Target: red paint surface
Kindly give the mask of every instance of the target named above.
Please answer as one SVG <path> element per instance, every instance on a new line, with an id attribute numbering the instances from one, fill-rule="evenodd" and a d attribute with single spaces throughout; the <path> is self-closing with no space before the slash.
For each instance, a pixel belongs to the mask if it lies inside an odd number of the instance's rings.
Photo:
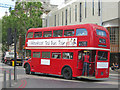
<path id="1" fill-rule="evenodd" d="M 36 72 L 52 74 L 61 75 L 62 68 L 66 65 L 72 68 L 73 77 L 81 76 L 82 72 L 83 64 L 83 62 L 79 60 L 79 64 L 78 61 L 78 51 L 81 51 L 86 49 L 61 49 L 60 48 L 64 47 L 73 47 L 75 48 L 75 46 L 61 46 L 63 47 L 58 46 L 59 47 L 59 49 L 29 49 L 30 50 L 31 50 L 31 59 L 27 61 L 30 65 L 31 70 L 32 72 Z M 25 48 L 28 47 L 27 44 L 28 40 L 41 39 L 49 39 L 66 38 L 77 38 L 77 45 L 76 47 L 80 47 L 79 44 L 80 41 L 87 41 L 87 46 L 86 46 L 83 48 L 88 47 L 99 48 L 104 49 L 110 49 L 110 43 L 109 34 L 107 30 L 103 27 L 93 24 L 84 24 L 80 25 L 76 25 L 62 26 L 55 27 L 39 28 L 32 28 L 28 30 L 27 35 L 30 32 L 37 32 L 42 31 L 42 35 L 44 31 L 52 31 L 52 36 L 53 34 L 53 30 L 63 30 L 63 36 L 61 37 L 43 37 L 43 34 L 41 38 L 32 38 L 28 39 L 26 37 Z M 95 67 L 95 77 L 98 78 L 108 78 L 109 74 L 109 66 L 107 70 L 108 73 L 106 75 L 106 69 L 97 69 L 97 67 L 96 63 L 98 62 L 97 57 L 96 58 L 96 62 L 95 62 L 91 62 L 91 66 L 90 74 L 93 74 Z M 50 65 L 41 65 L 41 61 L 42 57 L 38 58 L 33 58 L 33 52 L 40 52 L 41 55 L 39 56 L 42 56 L 42 51 L 51 52 L 50 61 Z M 60 52 L 62 58 L 62 53 L 65 52 L 73 52 L 73 58 L 72 60 L 68 59 L 52 59 L 52 52 Z M 78 29 L 79 28 L 83 28 L 87 29 L 88 35 L 86 36 L 76 36 L 76 29 Z M 64 37 L 64 30 L 71 30 L 69 29 L 74 29 L 75 33 L 74 32 L 74 36 L 68 36 Z M 102 30 L 106 32 L 106 37 L 102 36 L 98 36 L 96 32 L 96 29 L 98 29 Z M 99 43 L 99 38 L 107 40 L 106 41 L 106 43 L 104 44 Z M 101 61 L 104 62 L 109 62 L 110 55 L 110 51 L 108 51 L 108 60 L 106 61 Z M 101 47 L 97 44 L 106 45 L 106 47 Z M 98 55 L 98 50 L 99 49 L 96 49 L 96 55 Z M 105 74 L 101 76 L 100 73 L 102 72 Z M 107 51 L 105 50 L 99 50 L 100 51 Z M 45 58 L 43 59 L 48 59 L 49 58 Z M 96 64 L 94 65 L 93 63 L 94 63 Z M 34 35 L 32 36 L 34 37 Z M 41 45 L 40 47 L 42 47 Z M 44 47 L 46 47 L 45 45 Z M 30 46 L 29 48 L 31 48 Z M 96 74 L 97 73 L 99 74 Z"/>

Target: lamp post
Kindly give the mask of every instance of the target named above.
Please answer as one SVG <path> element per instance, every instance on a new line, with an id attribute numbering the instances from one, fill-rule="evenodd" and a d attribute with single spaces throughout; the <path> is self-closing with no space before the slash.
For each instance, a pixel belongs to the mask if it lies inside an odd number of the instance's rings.
<path id="1" fill-rule="evenodd" d="M 17 77 L 16 70 L 16 58 L 17 60 L 16 56 L 17 58 L 16 51 L 16 37 L 17 31 L 16 33 L 16 29 L 15 27 L 14 38 L 14 80 L 17 81 Z"/>
<path id="2" fill-rule="evenodd" d="M 102 26 L 102 0 L 100 0 L 100 26 Z"/>

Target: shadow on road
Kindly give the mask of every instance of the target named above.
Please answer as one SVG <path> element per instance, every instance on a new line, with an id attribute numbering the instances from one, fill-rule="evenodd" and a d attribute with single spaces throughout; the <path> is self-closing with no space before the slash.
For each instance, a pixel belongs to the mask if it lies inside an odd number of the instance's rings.
<path id="1" fill-rule="evenodd" d="M 48 77 L 53 78 L 67 80 L 62 77 L 63 76 L 56 75 L 46 74 L 42 74 L 41 73 L 37 74 L 33 74 L 36 76 Z M 96 80 L 83 78 L 72 78 L 72 80 L 77 81 L 92 82 L 102 82 L 106 80 Z"/>

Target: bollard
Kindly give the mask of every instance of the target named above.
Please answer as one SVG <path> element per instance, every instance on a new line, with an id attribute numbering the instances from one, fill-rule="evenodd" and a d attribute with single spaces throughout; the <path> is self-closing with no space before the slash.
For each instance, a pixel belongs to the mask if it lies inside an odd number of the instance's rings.
<path id="1" fill-rule="evenodd" d="M 4 70 L 4 75 L 3 86 L 4 84 L 3 88 L 6 88 L 6 70 Z"/>
<path id="2" fill-rule="evenodd" d="M 9 87 L 11 87 L 11 69 L 9 69 Z"/>
<path id="3" fill-rule="evenodd" d="M 15 68 L 15 82 L 17 82 L 17 68 Z"/>

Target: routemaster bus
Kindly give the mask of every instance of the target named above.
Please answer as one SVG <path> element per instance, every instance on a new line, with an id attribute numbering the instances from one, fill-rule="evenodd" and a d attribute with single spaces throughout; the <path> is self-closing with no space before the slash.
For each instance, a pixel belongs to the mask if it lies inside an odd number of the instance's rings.
<path id="1" fill-rule="evenodd" d="M 30 51 L 31 53 L 31 58 L 27 61 L 24 64 L 24 66 L 26 74 L 32 74 L 36 72 L 41 73 L 52 74 L 57 75 L 61 75 L 66 79 L 72 79 L 72 77 L 83 77 L 83 76 L 87 78 L 88 77 L 92 77 L 96 79 L 101 79 L 108 78 L 109 76 L 109 69 L 110 49 L 110 43 L 109 34 L 107 30 L 103 27 L 98 25 L 92 24 L 79 24 L 81 25 L 76 25 L 58 26 L 54 27 L 36 28 L 32 28 L 28 30 L 26 37 L 25 45 L 25 49 Z M 85 54 L 88 53 L 89 51 L 89 75 L 87 77 L 86 71 L 86 69 L 84 75 L 82 75 L 84 59 Z"/>

